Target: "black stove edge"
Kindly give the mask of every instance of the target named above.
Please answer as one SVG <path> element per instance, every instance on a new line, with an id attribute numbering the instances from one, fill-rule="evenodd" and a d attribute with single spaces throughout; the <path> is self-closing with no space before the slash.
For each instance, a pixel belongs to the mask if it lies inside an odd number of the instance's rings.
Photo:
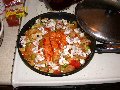
<path id="1" fill-rule="evenodd" d="M 59 86 L 23 86 L 15 88 L 14 90 L 34 90 L 47 89 L 56 89 L 57 87 L 57 90 L 59 89 L 68 90 L 120 90 L 120 82 L 116 82 L 118 83 L 110 83 L 98 84 L 94 84 L 80 85 L 73 85 Z"/>

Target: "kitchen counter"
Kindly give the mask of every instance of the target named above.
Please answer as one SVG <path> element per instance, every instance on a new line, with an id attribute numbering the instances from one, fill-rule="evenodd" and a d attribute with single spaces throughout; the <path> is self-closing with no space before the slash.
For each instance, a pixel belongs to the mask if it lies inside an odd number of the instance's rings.
<path id="1" fill-rule="evenodd" d="M 2 44 L 0 48 L 0 85 L 12 85 L 12 79 L 11 81 L 12 77 L 12 69 L 14 60 L 15 52 L 16 43 L 17 37 L 19 31 L 19 27 L 21 26 L 17 26 L 9 27 L 7 22 L 5 18 L 3 17 L 5 16 L 5 12 L 3 15 L 0 15 L 0 18 L 4 18 L 3 21 L 4 21 L 4 36 Z M 23 4 L 19 4 L 21 5 L 18 5 L 14 7 L 14 6 L 12 7 L 13 9 L 18 7 L 23 6 Z M 8 7 L 7 9 L 9 9 Z"/>
<path id="2" fill-rule="evenodd" d="M 4 36 L 3 40 L 2 45 L 0 48 L 0 85 L 11 85 L 11 75 L 13 62 L 15 49 L 16 45 L 17 36 L 18 32 L 19 26 L 13 27 L 8 27 L 8 25 L 5 19 L 4 20 Z"/>

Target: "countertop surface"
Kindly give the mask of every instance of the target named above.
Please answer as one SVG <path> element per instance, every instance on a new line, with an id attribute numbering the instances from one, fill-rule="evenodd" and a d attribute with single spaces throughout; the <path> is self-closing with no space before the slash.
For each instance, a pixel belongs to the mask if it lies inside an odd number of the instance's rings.
<path id="1" fill-rule="evenodd" d="M 5 19 L 4 20 L 4 36 L 3 40 L 2 45 L 0 48 L 0 85 L 11 85 L 11 75 L 13 62 L 15 49 L 17 36 L 18 32 L 19 26 L 13 27 L 8 27 L 8 25 Z"/>
<path id="2" fill-rule="evenodd" d="M 12 77 L 12 70 L 14 59 L 15 51 L 17 36 L 19 31 L 19 27 L 21 26 L 17 26 L 9 27 L 5 17 L 5 12 L 4 10 L 3 14 L 0 14 L 0 18 L 3 18 L 4 32 L 4 36 L 2 44 L 0 48 L 0 85 L 12 85 L 11 79 Z M 23 6 L 23 4 L 19 4 L 21 5 L 14 6 L 7 8 L 6 7 L 6 11 L 7 9 L 9 10 L 10 8 L 13 9 L 18 7 Z"/>

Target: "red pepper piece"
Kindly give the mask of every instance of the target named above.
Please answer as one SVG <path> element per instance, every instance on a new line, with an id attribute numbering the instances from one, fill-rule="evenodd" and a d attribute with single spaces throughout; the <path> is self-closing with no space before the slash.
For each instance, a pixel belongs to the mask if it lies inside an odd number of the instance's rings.
<path id="1" fill-rule="evenodd" d="M 49 32 L 50 30 L 51 32 L 51 29 L 46 27 L 45 30 Z"/>
<path id="2" fill-rule="evenodd" d="M 58 70 L 55 70 L 53 73 L 57 75 L 61 74 L 62 73 Z"/>
<path id="3" fill-rule="evenodd" d="M 77 60 L 71 60 L 70 65 L 74 66 L 76 69 L 80 68 L 81 65 L 79 61 Z"/>

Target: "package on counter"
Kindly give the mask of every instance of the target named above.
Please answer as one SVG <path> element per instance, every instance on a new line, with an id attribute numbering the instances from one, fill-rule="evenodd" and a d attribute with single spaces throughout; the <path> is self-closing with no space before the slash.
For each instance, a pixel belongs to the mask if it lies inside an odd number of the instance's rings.
<path id="1" fill-rule="evenodd" d="M 20 23 L 20 18 L 25 17 L 27 15 L 26 11 L 27 13 L 27 8 L 26 8 L 22 6 L 23 7 L 12 8 L 6 9 L 6 15 L 5 13 L 6 20 L 8 24 L 8 26 L 12 27 L 10 26 L 18 26 Z"/>
<path id="2" fill-rule="evenodd" d="M 3 0 L 3 1 L 5 5 L 5 7 L 8 7 L 16 5 L 23 4 L 24 0 Z"/>

